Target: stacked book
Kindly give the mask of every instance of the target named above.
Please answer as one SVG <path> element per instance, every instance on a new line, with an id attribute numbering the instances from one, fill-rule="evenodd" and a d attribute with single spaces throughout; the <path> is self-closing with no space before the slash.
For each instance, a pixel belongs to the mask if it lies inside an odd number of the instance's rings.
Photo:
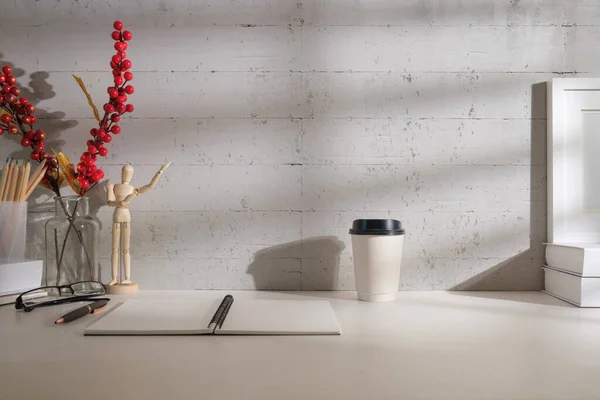
<path id="1" fill-rule="evenodd" d="M 28 290 L 42 286 L 43 260 L 26 260 L 28 261 L 4 263 L 0 261 L 0 305 L 12 303 L 19 294 Z"/>
<path id="2" fill-rule="evenodd" d="M 580 307 L 600 307 L 600 244 L 546 244 L 546 264 L 543 268 L 545 275 L 545 292 L 556 297 Z"/>

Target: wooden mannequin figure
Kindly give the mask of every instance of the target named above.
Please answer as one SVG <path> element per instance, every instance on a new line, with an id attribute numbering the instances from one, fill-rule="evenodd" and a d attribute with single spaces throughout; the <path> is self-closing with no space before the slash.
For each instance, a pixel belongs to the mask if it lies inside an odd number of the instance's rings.
<path id="1" fill-rule="evenodd" d="M 129 202 L 136 197 L 149 191 L 155 187 L 164 171 L 171 165 L 171 162 L 163 165 L 153 178 L 149 184 L 137 189 L 130 182 L 134 172 L 133 166 L 127 164 L 122 169 L 122 184 L 107 184 L 107 204 L 115 209 L 113 216 L 111 270 L 112 278 L 107 287 L 107 293 L 112 294 L 131 294 L 136 292 L 138 288 L 137 283 L 132 283 L 131 278 L 130 238 L 131 234 L 131 216 L 129 210 Z M 119 272 L 119 259 L 120 257 L 119 244 L 122 239 L 123 279 L 120 283 L 118 280 Z"/>

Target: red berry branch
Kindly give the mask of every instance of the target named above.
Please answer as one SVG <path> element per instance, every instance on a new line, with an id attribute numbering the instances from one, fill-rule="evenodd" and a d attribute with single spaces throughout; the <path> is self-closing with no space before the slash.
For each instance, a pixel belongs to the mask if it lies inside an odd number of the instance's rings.
<path id="1" fill-rule="evenodd" d="M 114 85 L 109 86 L 107 90 L 110 99 L 103 105 L 104 115 L 99 122 L 99 127 L 89 130 L 93 139 L 87 141 L 87 151 L 83 153 L 77 166 L 75 176 L 78 181 L 81 195 L 89 190 L 104 177 L 104 172 L 95 165 L 98 156 L 105 157 L 109 154 L 104 144 L 112 142 L 111 134 L 116 135 L 120 134 L 121 130 L 119 123 L 123 114 L 133 112 L 135 107 L 131 104 L 127 104 L 128 96 L 134 93 L 134 86 L 127 84 L 133 79 L 133 75 L 129 70 L 132 66 L 132 62 L 126 58 L 127 43 L 132 37 L 131 31 L 123 30 L 123 24 L 120 20 L 113 23 L 114 30 L 110 36 L 115 40 L 114 48 L 117 53 L 111 57 L 110 65 L 114 79 Z"/>
<path id="2" fill-rule="evenodd" d="M 37 122 L 37 118 L 33 114 L 35 110 L 35 106 L 25 97 L 20 97 L 21 91 L 16 85 L 17 81 L 15 76 L 11 75 L 13 71 L 10 66 L 4 65 L 0 77 L 0 86 L 1 88 L 0 99 L 0 135 L 6 132 L 13 135 L 18 135 L 22 136 L 20 142 L 23 147 L 30 147 L 32 151 L 31 150 L 30 159 L 40 162 L 46 159 L 48 168 L 46 173 L 45 182 L 54 192 L 60 195 L 57 173 L 58 164 L 56 158 L 51 156 L 45 149 L 45 141 L 46 135 L 44 131 L 40 129 L 34 130 L 34 126 Z"/>
<path id="3" fill-rule="evenodd" d="M 112 142 L 112 135 L 118 135 L 121 131 L 119 124 L 122 114 L 134 112 L 133 104 L 127 104 L 128 96 L 134 93 L 134 87 L 128 83 L 134 78 L 130 70 L 133 64 L 127 58 L 128 41 L 132 38 L 131 32 L 123 29 L 123 22 L 117 21 L 113 23 L 114 30 L 111 35 L 115 42 L 114 47 L 116 54 L 112 56 L 110 63 L 112 70 L 114 85 L 109 86 L 107 90 L 109 101 L 103 105 L 104 115 L 100 118 L 95 107 L 80 78 L 75 77 L 88 98 L 99 126 L 90 130 L 93 139 L 87 141 L 87 150 L 82 155 L 76 169 L 62 153 L 53 156 L 45 150 L 45 132 L 39 129 L 34 130 L 33 126 L 38 121 L 34 115 L 35 107 L 24 97 L 18 97 L 21 91 L 16 85 L 16 78 L 12 75 L 12 68 L 5 64 L 0 75 L 0 136 L 6 131 L 11 134 L 22 136 L 21 145 L 32 149 L 30 158 L 41 163 L 44 159 L 48 168 L 41 183 L 60 196 L 60 186 L 65 179 L 80 197 L 93 188 L 104 176 L 104 172 L 95 165 L 98 156 L 105 157 L 109 154 L 104 144 Z"/>

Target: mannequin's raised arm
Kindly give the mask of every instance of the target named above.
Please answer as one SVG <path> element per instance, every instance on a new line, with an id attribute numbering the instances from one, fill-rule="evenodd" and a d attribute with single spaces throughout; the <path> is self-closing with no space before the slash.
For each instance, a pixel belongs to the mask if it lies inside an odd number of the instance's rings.
<path id="1" fill-rule="evenodd" d="M 134 198 L 136 196 L 147 192 L 154 188 L 157 184 L 160 178 L 164 171 L 165 170 L 171 165 L 171 162 L 168 162 L 161 167 L 159 171 L 155 174 L 150 183 L 140 188 L 135 190 L 134 195 L 135 193 Z M 127 201 L 127 199 L 132 195 L 130 195 L 123 201 Z"/>

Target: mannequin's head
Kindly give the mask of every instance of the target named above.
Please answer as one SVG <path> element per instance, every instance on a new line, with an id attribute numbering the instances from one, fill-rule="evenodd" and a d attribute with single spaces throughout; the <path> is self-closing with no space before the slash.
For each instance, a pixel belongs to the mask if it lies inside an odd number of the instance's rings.
<path id="1" fill-rule="evenodd" d="M 134 171 L 132 165 L 128 164 L 122 167 L 122 184 L 126 184 L 130 183 Z"/>

